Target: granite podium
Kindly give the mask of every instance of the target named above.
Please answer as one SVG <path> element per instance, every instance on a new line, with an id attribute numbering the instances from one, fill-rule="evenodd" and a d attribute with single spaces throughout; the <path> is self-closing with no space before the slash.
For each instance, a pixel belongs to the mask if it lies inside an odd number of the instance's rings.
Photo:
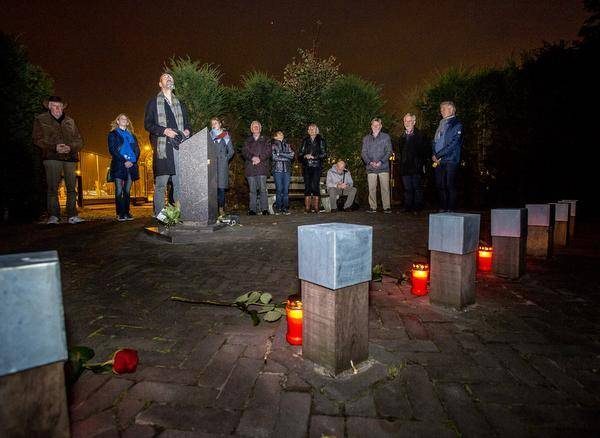
<path id="1" fill-rule="evenodd" d="M 0 346 L 0 437 L 23 436 L 38 436 L 69 437 L 69 422 L 63 366 L 68 357 L 62 298 L 59 259 L 56 251 L 16 254 L 0 256 Z"/>
<path id="2" fill-rule="evenodd" d="M 554 221 L 555 213 L 553 204 L 526 204 L 528 229 L 527 230 L 527 245 L 526 254 L 529 256 L 547 258 L 551 256 L 552 252 L 554 236 Z"/>
<path id="3" fill-rule="evenodd" d="M 430 275 L 430 302 L 437 305 L 456 308 L 460 309 L 475 302 L 476 254 L 479 242 L 480 222 L 480 214 L 439 213 L 429 215 L 429 241 L 428 245 L 431 252 Z"/>
<path id="4" fill-rule="evenodd" d="M 360 225 L 338 223 L 298 226 L 298 246 L 299 274 L 304 314 L 303 319 L 303 357 L 319 365 L 336 374 L 351 368 L 351 360 L 354 366 L 368 358 L 368 347 L 369 283 L 372 273 L 372 227 Z"/>
<path id="5" fill-rule="evenodd" d="M 568 233 L 571 216 L 570 212 L 571 208 L 571 204 L 566 202 L 558 202 L 553 204 L 555 208 L 554 242 L 554 246 L 562 247 L 566 246 L 568 242 L 569 232 Z"/>
<path id="6" fill-rule="evenodd" d="M 495 275 L 506 277 L 513 279 L 519 278 L 525 271 L 525 261 L 527 241 L 527 209 L 524 208 L 520 209 L 491 209 L 491 234 L 493 243 L 494 253 L 492 264 L 492 269 Z"/>
<path id="7" fill-rule="evenodd" d="M 213 232 L 225 225 L 216 222 L 218 210 L 217 199 L 217 173 L 216 152 L 214 148 L 214 143 L 210 140 L 208 129 L 204 129 L 182 142 L 179 147 L 179 173 L 180 187 L 179 200 L 182 223 L 168 228 L 163 226 L 146 228 L 147 231 L 173 243 L 191 243 L 201 240 L 203 232 Z"/>

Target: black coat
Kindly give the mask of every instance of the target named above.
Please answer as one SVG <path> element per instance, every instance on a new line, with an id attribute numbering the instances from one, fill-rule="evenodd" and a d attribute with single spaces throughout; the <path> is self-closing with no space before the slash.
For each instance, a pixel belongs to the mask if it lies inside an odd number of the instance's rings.
<path id="1" fill-rule="evenodd" d="M 404 176 L 423 174 L 423 166 L 427 164 L 431 154 L 430 144 L 422 132 L 414 127 L 412 135 L 408 136 L 404 132 L 400 138 L 398 154 L 399 158 L 399 166 L 400 174 Z"/>
<path id="2" fill-rule="evenodd" d="M 149 137 L 153 150 L 153 164 L 154 176 L 165 175 L 175 175 L 175 166 L 172 145 L 168 141 L 166 145 L 166 158 L 159 159 L 157 153 L 157 141 L 158 137 L 164 137 L 164 130 L 167 128 L 178 129 L 173 115 L 168 104 L 165 102 L 165 112 L 167 116 L 167 126 L 162 126 L 158 124 L 158 118 L 156 96 L 148 101 L 145 112 L 144 125 L 145 129 L 149 132 Z M 190 131 L 192 131 L 186 107 L 180 99 L 184 128 Z"/>
<path id="3" fill-rule="evenodd" d="M 317 134 L 314 140 L 311 140 L 310 136 L 305 137 L 302 142 L 299 153 L 299 157 L 301 160 L 304 167 L 316 167 L 323 168 L 323 162 L 327 155 L 327 151 L 325 139 L 319 134 Z M 308 160 L 304 156 L 310 154 L 316 158 Z"/>

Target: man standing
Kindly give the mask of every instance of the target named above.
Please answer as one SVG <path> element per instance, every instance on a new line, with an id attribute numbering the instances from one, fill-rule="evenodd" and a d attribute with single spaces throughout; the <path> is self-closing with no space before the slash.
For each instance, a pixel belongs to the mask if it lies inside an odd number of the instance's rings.
<path id="1" fill-rule="evenodd" d="M 262 211 L 262 215 L 269 215 L 266 182 L 269 171 L 269 160 L 272 154 L 272 149 L 267 138 L 261 135 L 262 125 L 256 120 L 251 123 L 250 128 L 252 134 L 246 140 L 242 150 L 242 154 L 245 160 L 245 175 L 248 181 L 249 187 L 249 208 L 248 215 L 256 215 L 258 211 Z M 257 198 L 257 192 L 259 192 L 260 205 L 258 205 Z"/>
<path id="2" fill-rule="evenodd" d="M 380 118 L 374 118 L 371 122 L 371 127 L 372 133 L 363 138 L 362 149 L 362 158 L 366 165 L 369 193 L 369 201 L 370 209 L 366 211 L 374 214 L 377 210 L 377 183 L 379 179 L 381 195 L 384 213 L 391 213 L 390 202 L 389 175 L 389 159 L 392 153 L 392 148 L 390 136 L 387 133 L 381 132 L 382 122 Z"/>
<path id="3" fill-rule="evenodd" d="M 185 138 L 190 136 L 191 128 L 186 107 L 173 93 L 174 85 L 173 75 L 165 73 L 160 76 L 158 84 L 161 90 L 157 95 L 149 100 L 146 106 L 144 124 L 145 128 L 149 133 L 150 140 L 153 150 L 153 168 L 155 180 L 154 203 L 154 216 L 156 217 L 164 207 L 165 197 L 165 190 L 170 177 L 173 185 L 173 196 L 175 203 L 179 198 L 180 183 L 179 178 L 179 143 Z"/>
<path id="4" fill-rule="evenodd" d="M 399 145 L 399 166 L 404 188 L 404 211 L 409 212 L 413 211 L 418 212 L 423 208 L 423 181 L 424 167 L 429 154 L 429 144 L 422 132 L 415 127 L 416 117 L 413 113 L 407 113 L 403 119 L 405 131 L 400 138 Z"/>
<path id="5" fill-rule="evenodd" d="M 349 211 L 352 206 L 353 205 L 357 190 L 353 185 L 353 181 L 350 173 L 346 168 L 346 164 L 343 160 L 339 160 L 328 172 L 326 182 L 331 204 L 331 212 L 337 212 L 337 201 L 340 195 L 344 195 L 347 196 L 343 209 L 345 211 Z"/>
<path id="6" fill-rule="evenodd" d="M 47 207 L 49 216 L 47 224 L 58 224 L 60 220 L 60 208 L 58 198 L 58 189 L 63 175 L 67 194 L 67 215 L 69 224 L 75 224 L 85 221 L 78 216 L 76 205 L 76 167 L 79 160 L 78 153 L 83 148 L 83 140 L 73 119 L 64 114 L 65 105 L 59 96 L 50 96 L 47 105 L 48 111 L 37 116 L 34 121 L 33 132 L 33 142 L 41 149 L 46 176 L 47 186 Z"/>
<path id="7" fill-rule="evenodd" d="M 440 104 L 440 111 L 442 118 L 436 131 L 433 143 L 433 154 L 432 158 L 435 169 L 435 177 L 439 195 L 440 205 L 440 211 L 452 211 L 456 209 L 457 200 L 456 179 L 460 161 L 461 148 L 463 140 L 462 131 L 463 130 L 462 123 L 455 117 L 456 109 L 454 103 L 450 101 L 445 101 Z"/>

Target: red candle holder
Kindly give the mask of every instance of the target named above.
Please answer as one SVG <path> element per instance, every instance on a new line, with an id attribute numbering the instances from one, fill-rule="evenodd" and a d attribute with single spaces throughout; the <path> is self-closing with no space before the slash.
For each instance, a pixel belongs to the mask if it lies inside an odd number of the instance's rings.
<path id="1" fill-rule="evenodd" d="M 286 337 L 287 342 L 292 345 L 302 345 L 302 324 L 303 314 L 301 297 L 298 295 L 292 295 L 288 297 L 286 305 L 286 315 L 288 327 Z"/>
<path id="2" fill-rule="evenodd" d="M 478 251 L 478 270 L 484 272 L 491 271 L 492 267 L 493 247 L 489 246 L 479 246 Z"/>
<path id="3" fill-rule="evenodd" d="M 420 296 L 426 295 L 429 292 L 427 287 L 429 276 L 429 265 L 425 263 L 413 263 L 411 271 L 411 292 L 413 295 Z"/>

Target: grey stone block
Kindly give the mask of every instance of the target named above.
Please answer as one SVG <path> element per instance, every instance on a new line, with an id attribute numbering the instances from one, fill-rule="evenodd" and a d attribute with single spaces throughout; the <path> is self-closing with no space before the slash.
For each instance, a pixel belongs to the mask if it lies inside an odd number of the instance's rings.
<path id="1" fill-rule="evenodd" d="M 516 209 L 491 209 L 491 236 L 514 237 L 519 237 L 526 236 L 527 228 L 527 208 L 520 208 Z"/>
<path id="2" fill-rule="evenodd" d="M 566 222 L 570 221 L 569 220 L 571 203 L 562 202 L 558 202 L 556 203 L 552 203 L 555 207 L 555 221 Z"/>
<path id="3" fill-rule="evenodd" d="M 185 224 L 193 226 L 204 226 L 215 223 L 217 215 L 217 158 L 213 142 L 209 140 L 207 128 L 205 128 L 180 144 L 179 159 L 180 193 L 179 198 L 181 209 L 181 219 Z"/>
<path id="4" fill-rule="evenodd" d="M 298 250 L 299 278 L 330 289 L 337 289 L 371 280 L 372 268 L 372 226 L 337 223 L 327 223 L 325 224 L 298 226 Z"/>
<path id="5" fill-rule="evenodd" d="M 56 251 L 39 252 L 6 255 L 0 256 L 0 376 L 10 374 L 43 365 L 66 360 L 68 355 L 67 350 L 58 255 Z"/>
<path id="6" fill-rule="evenodd" d="M 528 213 L 528 226 L 553 226 L 554 220 L 555 208 L 554 204 L 526 204 L 526 208 Z"/>
<path id="7" fill-rule="evenodd" d="M 564 203 L 566 203 L 570 204 L 570 216 L 576 216 L 576 205 L 578 201 L 579 200 L 561 200 L 557 202 Z"/>
<path id="8" fill-rule="evenodd" d="M 429 250 L 433 250 L 443 252 L 455 254 L 466 254 L 475 251 L 479 245 L 480 214 L 439 213 L 429 215 Z"/>

